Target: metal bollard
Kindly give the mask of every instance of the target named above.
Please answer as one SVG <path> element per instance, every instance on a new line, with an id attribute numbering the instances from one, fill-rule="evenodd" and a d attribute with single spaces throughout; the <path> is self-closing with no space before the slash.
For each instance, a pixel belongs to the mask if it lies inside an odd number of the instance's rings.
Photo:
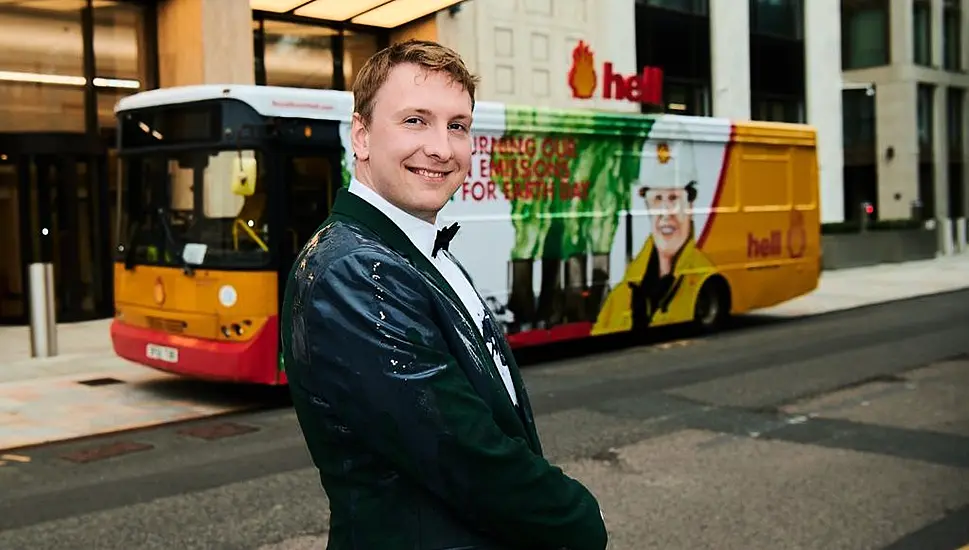
<path id="1" fill-rule="evenodd" d="M 29 267 L 30 321 L 32 357 L 51 357 L 57 355 L 57 343 L 56 316 L 54 292 L 53 267 L 51 263 L 31 263 Z"/>
<path id="2" fill-rule="evenodd" d="M 859 231 L 862 233 L 866 232 L 870 221 L 870 217 L 874 210 L 872 203 L 865 201 L 860 204 L 860 216 L 859 220 L 860 222 Z"/>
<path id="3" fill-rule="evenodd" d="M 967 243 L 967 220 L 964 216 L 957 219 L 956 226 L 957 249 L 960 253 L 969 250 L 969 243 Z"/>
<path id="4" fill-rule="evenodd" d="M 942 255 L 949 256 L 954 253 L 955 245 L 953 236 L 954 230 L 953 220 L 947 217 L 942 220 L 940 229 L 941 233 L 940 238 L 942 239 L 941 246 Z"/>

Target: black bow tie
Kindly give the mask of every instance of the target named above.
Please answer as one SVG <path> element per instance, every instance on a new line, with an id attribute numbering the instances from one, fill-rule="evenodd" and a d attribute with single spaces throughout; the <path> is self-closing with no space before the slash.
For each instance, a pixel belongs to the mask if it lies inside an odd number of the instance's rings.
<path id="1" fill-rule="evenodd" d="M 447 250 L 450 242 L 458 231 L 460 227 L 458 223 L 454 223 L 449 226 L 438 230 L 436 236 L 432 253 L 432 257 L 436 257 L 439 250 Z"/>

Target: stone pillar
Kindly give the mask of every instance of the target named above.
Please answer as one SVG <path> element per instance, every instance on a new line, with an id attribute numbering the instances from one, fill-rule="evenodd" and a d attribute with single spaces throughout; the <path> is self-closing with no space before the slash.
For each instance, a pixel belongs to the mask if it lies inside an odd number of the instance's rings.
<path id="1" fill-rule="evenodd" d="M 963 131 L 962 136 L 963 147 L 962 156 L 963 166 L 962 179 L 963 193 L 962 191 L 964 216 L 961 221 L 962 233 L 962 238 L 958 240 L 959 251 L 969 252 L 969 235 L 969 219 L 969 171 L 969 90 L 964 90 L 962 94 L 963 103 L 962 110 L 963 118 L 961 122 Z M 963 51 L 961 57 L 962 71 L 969 71 L 969 53 L 964 46 L 969 38 L 969 1 L 963 0 L 961 4 L 961 15 L 962 19 L 961 32 L 963 43 Z"/>
<path id="2" fill-rule="evenodd" d="M 961 67 L 964 72 L 969 72 L 969 54 L 966 49 L 967 41 L 969 38 L 969 0 L 961 0 L 960 9 L 962 22 L 961 23 L 961 34 L 963 50 L 961 57 Z"/>
<path id="3" fill-rule="evenodd" d="M 944 55 L 944 7 L 943 0 L 931 0 L 930 5 L 931 37 L 930 49 L 932 57 L 931 60 L 933 66 L 939 67 L 943 67 Z"/>
<path id="4" fill-rule="evenodd" d="M 248 2 L 235 0 L 162 0 L 158 7 L 158 42 L 160 87 L 167 87 L 206 83 L 231 84 L 255 84 L 255 74 L 252 27 L 252 13 Z"/>
<path id="5" fill-rule="evenodd" d="M 937 225 L 938 245 L 939 252 L 944 255 L 951 255 L 954 251 L 954 230 L 953 221 L 950 216 L 949 199 L 949 172 L 947 104 L 947 87 L 939 85 L 934 89 L 932 130 L 933 148 L 935 211 L 934 216 Z"/>
<path id="6" fill-rule="evenodd" d="M 911 218 L 911 203 L 919 198 L 918 173 L 917 98 L 915 82 L 901 80 L 877 84 L 875 97 L 877 134 L 876 138 L 879 220 L 901 220 Z M 890 148 L 892 152 L 890 159 L 888 152 Z"/>
<path id="7" fill-rule="evenodd" d="M 879 82 L 876 91 L 876 125 L 878 129 L 876 140 L 879 216 L 880 220 L 910 219 L 912 201 L 919 199 L 918 170 L 918 160 L 919 156 L 917 128 L 917 90 L 914 80 L 896 79 L 889 82 Z M 908 67 L 914 63 L 913 0 L 892 0 L 889 11 L 891 62 L 892 67 Z M 892 158 L 887 155 L 890 148 L 893 152 Z"/>
<path id="8" fill-rule="evenodd" d="M 750 57 L 749 39 L 750 31 L 749 5 L 748 1 L 726 0 L 709 0 L 710 20 L 711 74 L 712 101 L 713 115 L 738 120 L 749 120 L 751 116 Z M 819 0 L 826 5 L 826 0 Z M 840 68 L 840 62 L 835 65 Z"/>
<path id="9" fill-rule="evenodd" d="M 843 119 L 842 100 L 840 4 L 839 0 L 811 0 L 804 3 L 805 63 L 806 69 L 805 82 L 807 122 L 817 128 L 821 213 L 821 223 L 836 223 L 844 221 L 844 188 Z"/>
<path id="10" fill-rule="evenodd" d="M 963 130 L 962 139 L 963 146 L 962 157 L 962 182 L 963 190 L 962 194 L 963 202 L 963 216 L 960 221 L 962 230 L 959 241 L 959 250 L 963 252 L 969 252 L 969 222 L 969 187 L 969 91 L 963 91 L 962 96 L 963 103 L 962 108 L 963 121 L 961 121 Z M 963 67 L 969 67 L 969 55 L 963 53 Z M 969 10 L 963 10 L 963 14 L 964 22 L 968 20 L 966 14 Z M 963 25 L 964 30 L 969 28 L 969 25 Z"/>
<path id="11" fill-rule="evenodd" d="M 908 66 L 914 64 L 914 34 L 913 30 L 914 20 L 913 9 L 914 5 L 913 0 L 891 0 L 889 3 L 891 60 L 891 65 L 899 65 Z"/>

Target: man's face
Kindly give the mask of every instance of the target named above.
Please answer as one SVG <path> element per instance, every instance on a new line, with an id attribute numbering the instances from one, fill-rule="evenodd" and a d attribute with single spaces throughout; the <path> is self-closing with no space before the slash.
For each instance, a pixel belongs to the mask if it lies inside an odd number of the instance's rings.
<path id="1" fill-rule="evenodd" d="M 469 171 L 472 145 L 470 131 L 472 116 L 471 97 L 462 85 L 452 82 L 445 73 L 427 72 L 412 64 L 404 64 L 394 68 L 376 95 L 370 124 L 366 126 L 358 115 L 354 115 L 352 134 L 353 147 L 357 157 L 357 177 L 371 186 L 387 200 L 411 214 L 433 223 L 439 210 L 443 208 L 465 179 Z"/>
<path id="2" fill-rule="evenodd" d="M 646 205 L 652 220 L 652 233 L 655 245 L 660 253 L 671 256 L 679 251 L 689 238 L 691 226 L 690 212 L 691 206 L 685 189 L 664 188 L 648 189 L 645 195 Z"/>

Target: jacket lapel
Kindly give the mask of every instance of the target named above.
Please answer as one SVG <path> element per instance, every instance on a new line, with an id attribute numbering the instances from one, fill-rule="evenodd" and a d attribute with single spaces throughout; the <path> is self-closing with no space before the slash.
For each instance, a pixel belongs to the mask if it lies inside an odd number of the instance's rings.
<path id="1" fill-rule="evenodd" d="M 433 279 L 436 285 L 452 299 L 470 322 L 470 316 L 453 290 L 440 273 L 414 245 L 410 239 L 389 219 L 380 210 L 351 193 L 346 188 L 340 188 L 337 197 L 331 212 L 331 218 L 343 218 L 355 224 L 362 225 L 381 238 L 391 247 L 416 264 L 419 269 Z"/>
<path id="2" fill-rule="evenodd" d="M 432 279 L 434 283 L 453 303 L 470 327 L 476 327 L 475 322 L 461 300 L 438 270 L 399 228 L 377 208 L 351 193 L 345 188 L 340 188 L 326 225 L 329 221 L 340 220 L 365 227 L 398 252 L 414 263 L 417 268 Z M 530 414 L 529 407 L 526 421 L 515 410 L 515 406 L 502 385 L 498 389 L 503 396 L 507 406 L 501 408 L 505 413 L 518 421 L 518 425 L 522 427 L 533 449 L 537 448 L 538 440 Z M 499 344 L 509 363 L 509 367 L 512 374 L 514 387 L 524 412 L 527 402 L 517 366 L 504 338 L 499 338 Z M 472 330 L 477 354 L 491 364 L 497 375 L 497 366 L 493 364 L 493 358 L 477 330 Z M 491 315 L 489 308 L 483 303 L 486 315 Z M 463 268 L 455 262 L 462 271 L 467 275 Z M 492 316 L 492 323 L 496 321 Z"/>
<path id="3" fill-rule="evenodd" d="M 505 337 L 497 338 L 501 354 L 505 359 L 511 375 L 514 390 L 518 398 L 520 415 L 520 419 L 525 426 L 531 448 L 540 455 L 542 454 L 540 442 L 535 425 L 532 410 L 516 359 Z M 497 328 L 501 326 L 500 322 L 495 318 L 493 313 L 479 294 L 478 299 L 482 301 L 483 308 L 492 325 Z M 448 252 L 451 259 L 469 281 L 473 281 L 471 276 L 457 259 Z M 514 408 L 514 404 L 509 400 L 509 404 Z"/>

